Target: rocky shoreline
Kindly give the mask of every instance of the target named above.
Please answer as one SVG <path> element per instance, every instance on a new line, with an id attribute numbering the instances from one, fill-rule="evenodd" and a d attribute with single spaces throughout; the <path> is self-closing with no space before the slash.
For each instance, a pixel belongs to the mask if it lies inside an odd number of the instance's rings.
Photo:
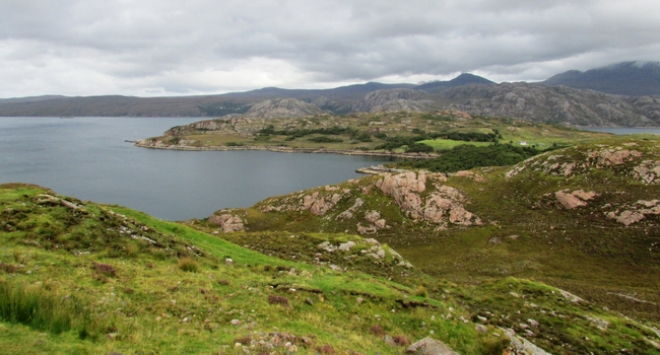
<path id="1" fill-rule="evenodd" d="M 248 150 L 263 151 L 268 151 L 284 153 L 300 153 L 323 154 L 336 154 L 362 156 L 376 156 L 403 159 L 427 159 L 437 157 L 439 154 L 431 153 L 397 153 L 382 151 L 341 150 L 337 150 L 321 148 L 296 148 L 276 146 L 224 146 L 202 147 L 182 145 L 167 145 L 159 144 L 155 145 L 147 143 L 145 140 L 136 140 L 134 146 L 153 149 L 193 151 L 244 151 Z"/>

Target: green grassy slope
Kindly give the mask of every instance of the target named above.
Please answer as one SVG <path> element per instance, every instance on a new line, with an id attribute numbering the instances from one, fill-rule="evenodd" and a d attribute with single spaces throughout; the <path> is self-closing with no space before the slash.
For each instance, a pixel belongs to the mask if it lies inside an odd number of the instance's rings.
<path id="1" fill-rule="evenodd" d="M 445 318 L 444 313 L 468 319 L 470 315 L 451 299 L 434 299 L 408 285 L 396 283 L 355 270 L 335 271 L 327 267 L 282 260 L 249 250 L 183 225 L 161 221 L 141 213 L 115 206 L 103 206 L 60 196 L 34 186 L 6 185 L 0 188 L 0 210 L 3 215 L 0 236 L 0 346 L 2 353 L 36 353 L 85 354 L 116 352 L 127 354 L 196 353 L 244 354 L 244 349 L 257 353 L 263 352 L 312 354 L 317 352 L 342 354 L 379 352 L 384 354 L 403 351 L 404 344 L 431 334 L 462 353 L 482 353 L 489 338 L 476 332 L 474 325 Z M 393 347 L 382 341 L 384 334 L 392 335 L 401 344 Z"/>

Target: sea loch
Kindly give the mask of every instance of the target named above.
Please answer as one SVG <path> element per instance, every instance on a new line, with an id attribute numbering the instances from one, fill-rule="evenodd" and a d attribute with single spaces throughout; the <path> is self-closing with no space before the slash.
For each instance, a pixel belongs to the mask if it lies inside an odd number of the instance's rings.
<path id="1" fill-rule="evenodd" d="M 58 193 L 97 202 L 123 205 L 146 212 L 162 219 L 179 220 L 204 217 L 221 208 L 249 206 L 265 198 L 323 185 L 341 182 L 359 176 L 354 169 L 384 162 L 384 158 L 325 154 L 287 154 L 259 151 L 193 152 L 145 149 L 124 142 L 158 135 L 173 126 L 194 122 L 201 118 L 82 118 L 64 119 L 49 117 L 0 118 L 0 183 L 13 182 L 33 183 L 51 188 Z"/>

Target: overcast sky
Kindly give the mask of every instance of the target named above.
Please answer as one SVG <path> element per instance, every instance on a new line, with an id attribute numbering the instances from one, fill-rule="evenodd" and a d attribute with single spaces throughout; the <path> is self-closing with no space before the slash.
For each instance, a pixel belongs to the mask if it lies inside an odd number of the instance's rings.
<path id="1" fill-rule="evenodd" d="M 166 96 L 221 93 L 273 86 L 288 88 L 326 88 L 369 81 L 414 83 L 435 80 L 448 80 L 463 72 L 470 72 L 498 82 L 543 80 L 557 73 L 572 69 L 583 70 L 629 60 L 660 61 L 660 1 L 653 0 L 334 0 L 235 1 L 231 0 L 0 0 L 0 98 L 52 94 L 83 96 L 111 94 L 145 96 Z"/>

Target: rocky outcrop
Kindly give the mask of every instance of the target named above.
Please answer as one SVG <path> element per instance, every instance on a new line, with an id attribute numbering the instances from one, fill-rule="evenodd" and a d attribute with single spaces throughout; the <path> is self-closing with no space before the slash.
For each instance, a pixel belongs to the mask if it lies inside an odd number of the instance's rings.
<path id="1" fill-rule="evenodd" d="M 352 207 L 341 213 L 334 219 L 339 220 L 341 220 L 352 219 L 356 210 L 363 206 L 364 202 L 361 198 L 357 198 L 354 203 Z"/>
<path id="2" fill-rule="evenodd" d="M 558 177 L 570 178 L 579 174 L 591 173 L 595 170 L 609 170 L 622 177 L 629 177 L 636 181 L 646 184 L 652 184 L 660 182 L 660 158 L 657 154 L 657 150 L 649 146 L 644 147 L 634 142 L 617 144 L 606 144 L 586 145 L 568 148 L 539 155 L 520 162 L 504 175 L 509 179 L 526 171 L 539 172 Z"/>
<path id="3" fill-rule="evenodd" d="M 572 209 L 583 206 L 586 206 L 588 201 L 592 199 L 597 195 L 594 191 L 586 192 L 582 190 L 578 190 L 573 192 L 568 192 L 568 190 L 563 190 L 555 192 L 555 197 L 562 206 L 567 209 Z"/>
<path id="4" fill-rule="evenodd" d="M 637 166 L 633 170 L 633 177 L 647 184 L 651 184 L 660 181 L 660 161 L 648 160 L 644 160 Z"/>
<path id="5" fill-rule="evenodd" d="M 258 207 L 261 212 L 268 212 L 275 211 L 279 212 L 292 211 L 301 211 L 308 210 L 315 215 L 319 216 L 323 216 L 348 194 L 351 190 L 345 189 L 334 193 L 322 193 L 319 191 L 315 191 L 310 194 L 300 194 L 283 198 L 284 199 L 276 198 L 266 200 Z"/>
<path id="6" fill-rule="evenodd" d="M 407 354 L 424 355 L 460 355 L 445 344 L 440 341 L 434 339 L 430 337 L 426 337 L 414 343 L 407 348 L 406 352 Z"/>
<path id="7" fill-rule="evenodd" d="M 617 210 L 605 213 L 608 218 L 616 220 L 617 222 L 627 226 L 634 224 L 644 219 L 648 216 L 654 215 L 655 216 L 660 215 L 660 200 L 655 199 L 649 201 L 641 200 Z"/>
<path id="8" fill-rule="evenodd" d="M 225 214 L 217 215 L 215 214 L 208 218 L 208 223 L 222 227 L 223 232 L 227 233 L 240 231 L 244 231 L 244 223 L 242 219 L 238 216 L 229 214 Z"/>
<path id="9" fill-rule="evenodd" d="M 404 259 L 400 254 L 393 249 L 383 245 L 375 239 L 368 238 L 355 241 L 350 241 L 338 244 L 334 244 L 329 241 L 325 241 L 317 245 L 318 250 L 328 253 L 337 253 L 352 254 L 355 256 L 371 258 L 369 260 L 379 263 L 386 261 L 392 265 L 407 268 L 413 268 L 412 264 Z"/>
<path id="10" fill-rule="evenodd" d="M 467 85 L 440 91 L 434 98 L 448 104 L 444 107 L 465 111 L 471 114 L 494 117 L 513 117 L 533 122 L 554 123 L 566 123 L 584 126 L 657 126 L 660 122 L 660 100 L 648 98 L 642 103 L 638 98 L 613 95 L 587 90 L 575 89 L 563 86 L 553 87 L 538 84 L 522 83 L 504 83 L 495 85 Z"/>
<path id="11" fill-rule="evenodd" d="M 299 100 L 291 98 L 287 98 L 285 99 L 274 99 L 263 101 L 252 106 L 244 115 L 244 117 L 251 118 L 265 118 L 269 119 L 276 118 L 286 118 L 311 116 L 323 113 L 323 112 L 318 106 Z"/>
<path id="12" fill-rule="evenodd" d="M 413 220 L 424 220 L 438 225 L 442 228 L 446 227 L 449 223 L 462 226 L 481 225 L 481 219 L 464 208 L 466 201 L 463 195 L 456 189 L 452 187 L 438 184 L 447 180 L 444 174 L 429 174 L 436 190 L 424 197 L 420 194 L 427 190 L 427 174 L 424 170 L 418 173 L 410 172 L 399 174 L 385 174 L 374 184 L 384 193 L 392 197 L 400 208 Z"/>
<path id="13" fill-rule="evenodd" d="M 507 350 L 506 354 L 517 355 L 552 355 L 534 344 L 527 340 L 517 335 L 514 330 L 510 329 L 502 329 L 511 342 L 511 344 Z"/>
<path id="14" fill-rule="evenodd" d="M 402 88 L 394 89 L 379 90 L 366 94 L 362 100 L 353 105 L 352 110 L 360 112 L 398 112 L 402 111 L 415 112 L 421 112 L 429 110 L 433 102 L 429 99 L 429 95 L 422 91 Z"/>
<path id="15" fill-rule="evenodd" d="M 484 176 L 481 174 L 477 173 L 473 171 L 459 171 L 455 173 L 454 172 L 454 176 L 468 179 L 472 180 L 476 182 L 484 182 L 485 180 Z"/>

